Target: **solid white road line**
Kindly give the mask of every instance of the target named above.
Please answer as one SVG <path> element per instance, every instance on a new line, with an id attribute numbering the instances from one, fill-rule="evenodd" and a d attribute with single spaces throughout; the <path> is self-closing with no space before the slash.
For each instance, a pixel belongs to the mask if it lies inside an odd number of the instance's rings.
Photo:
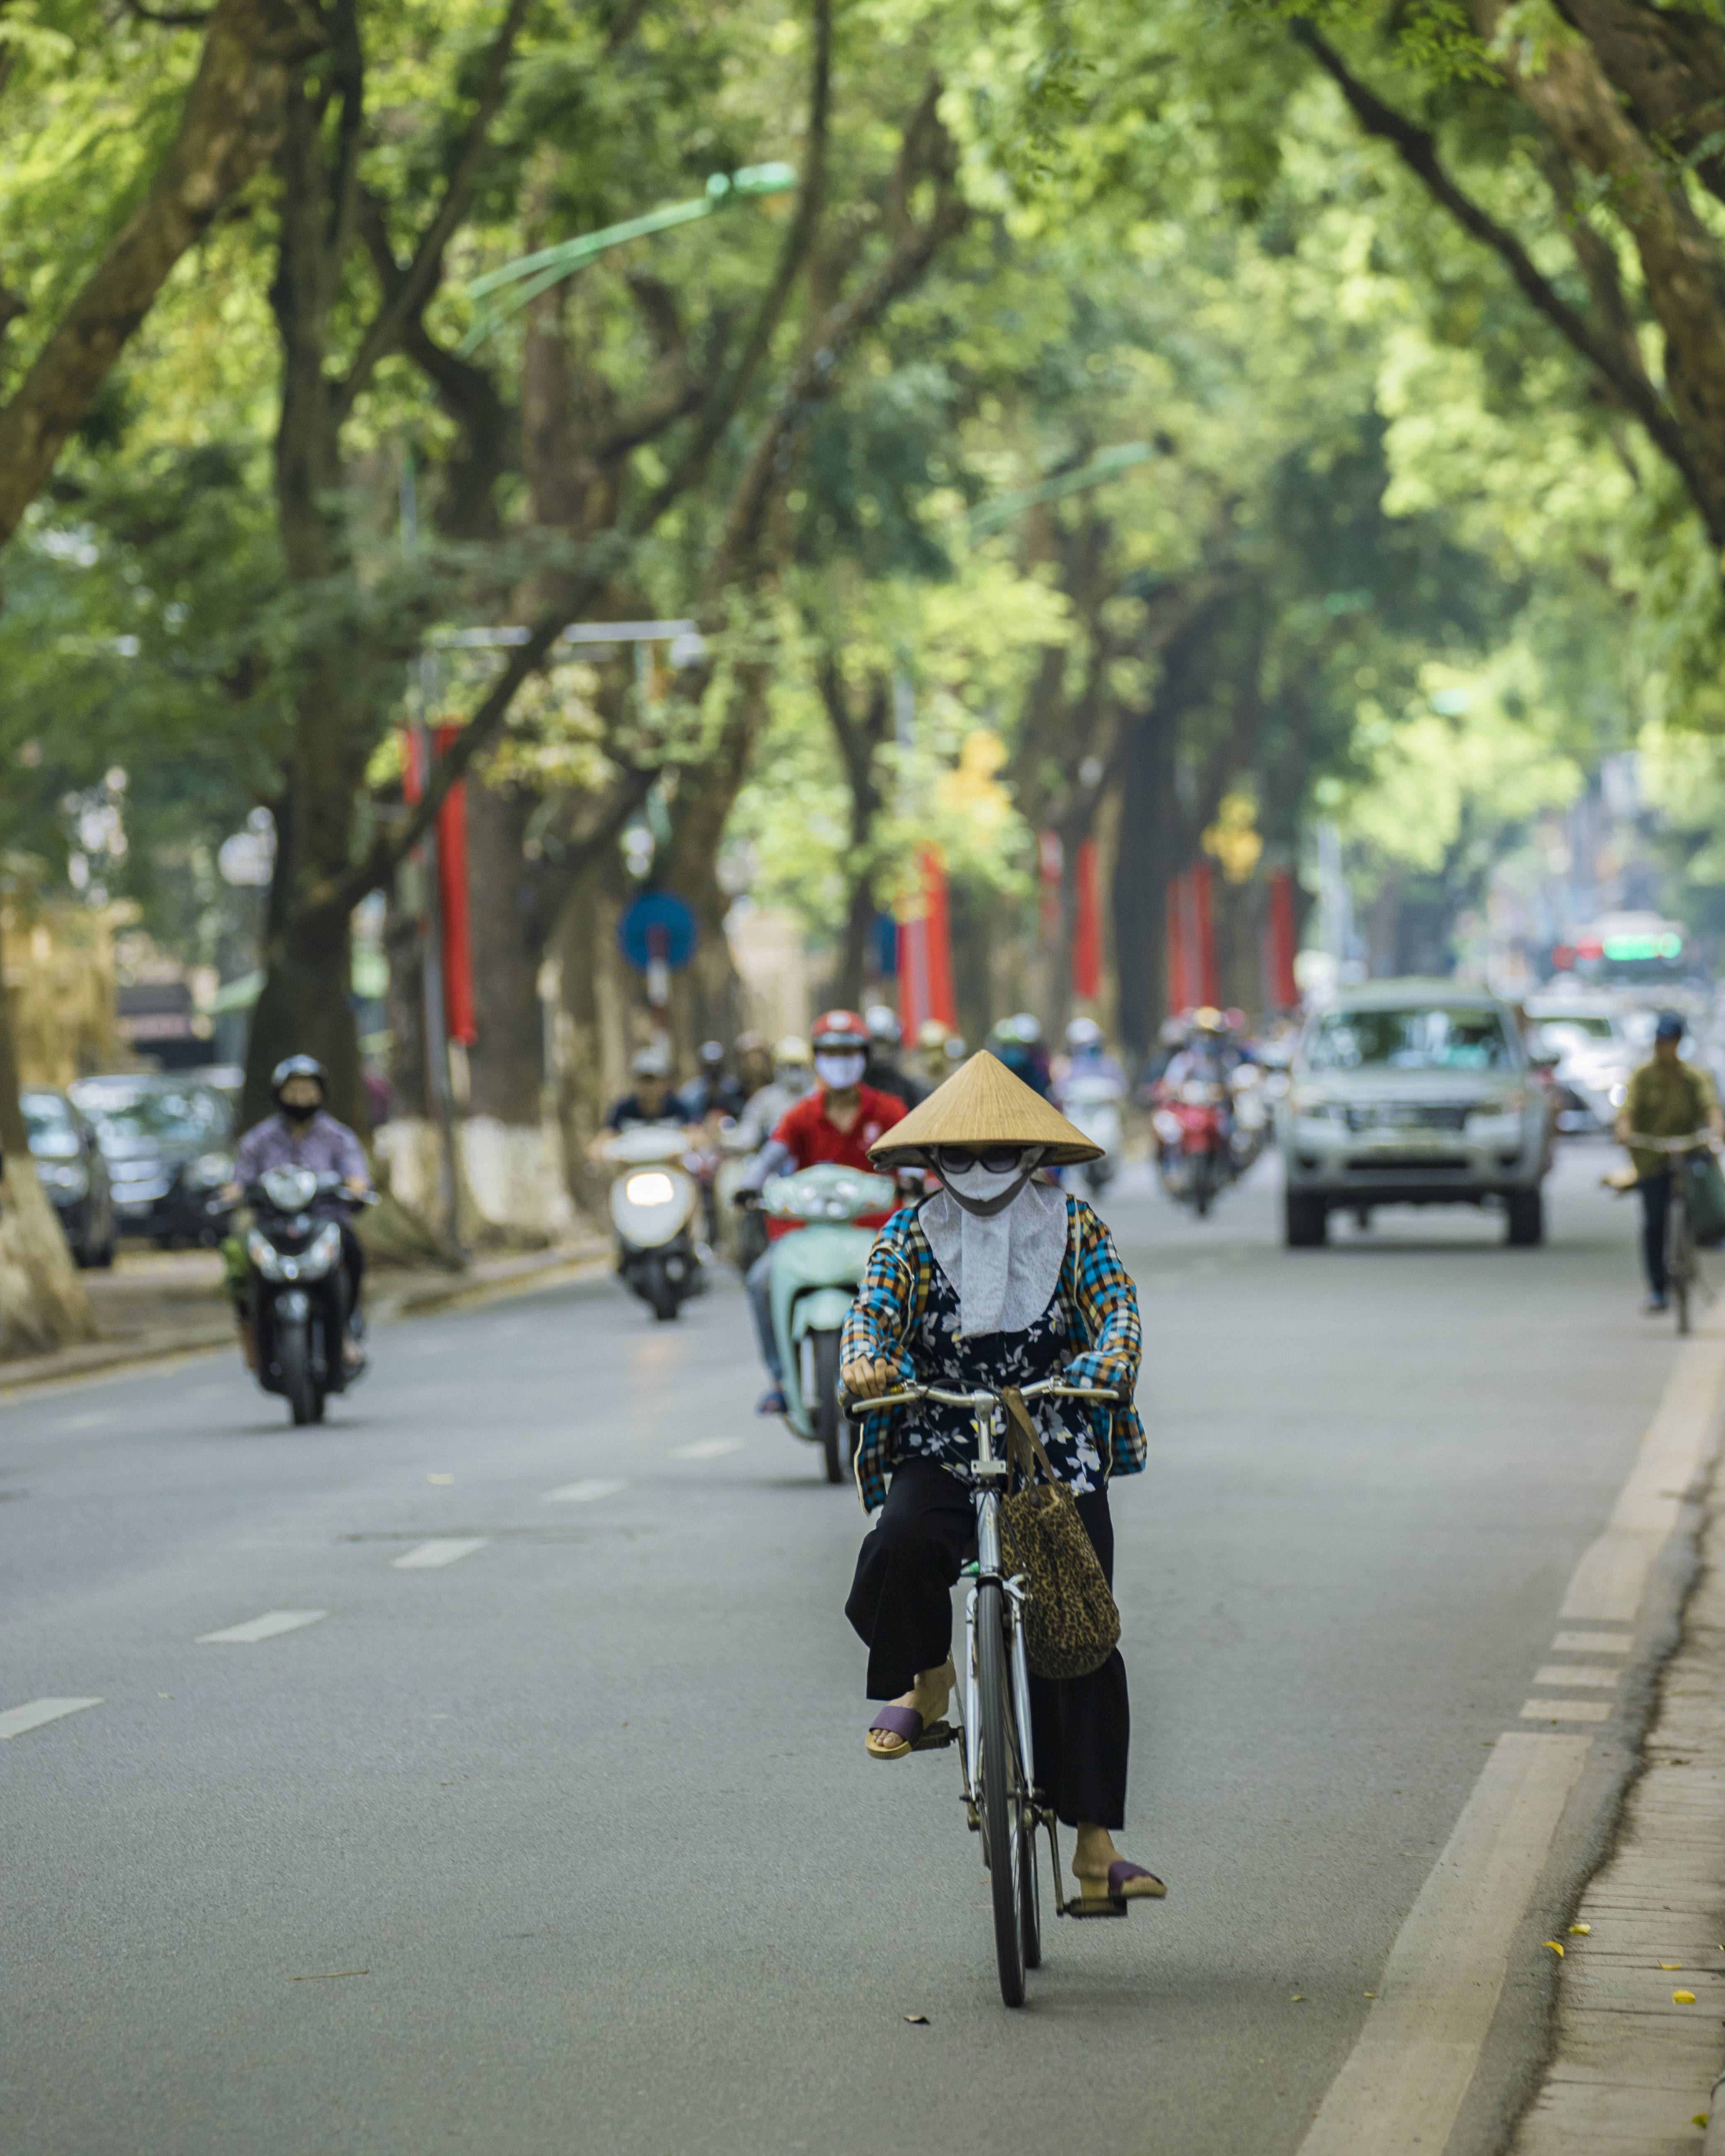
<path id="1" fill-rule="evenodd" d="M 1532 1697 L 1525 1702 L 1520 1712 L 1521 1718 L 1555 1722 L 1603 1722 L 1608 1719 L 1611 1710 L 1609 1702 L 1601 1702 Z"/>
<path id="2" fill-rule="evenodd" d="M 1301 2148 L 1300 2156 L 1383 2156 L 1386 2150 L 1441 2152 L 1466 2095 L 1502 1991 L 1510 1946 L 1590 1743 L 1587 1738 L 1513 1732 L 1501 1736 L 1444 1851 L 1398 1936 L 1360 2039 L 1327 2095 Z"/>
<path id="3" fill-rule="evenodd" d="M 1581 1665 L 1545 1665 L 1535 1671 L 1535 1685 L 1594 1688 L 1614 1687 L 1617 1681 L 1618 1671 L 1605 1666 Z"/>
<path id="4" fill-rule="evenodd" d="M 545 1501 L 579 1503 L 595 1502 L 620 1492 L 628 1486 L 624 1480 L 595 1479 L 576 1481 L 546 1493 Z"/>
<path id="5" fill-rule="evenodd" d="M 0 1740 L 12 1739 L 49 1722 L 104 1702 L 100 1697 L 69 1698 L 46 1697 L 0 1713 Z"/>
<path id="6" fill-rule="evenodd" d="M 431 1539 L 391 1561 L 393 1568 L 428 1568 L 449 1565 L 484 1546 L 488 1537 Z"/>
<path id="7" fill-rule="evenodd" d="M 741 1440 L 714 1438 L 696 1441 L 672 1449 L 670 1457 L 680 1460 L 697 1460 L 717 1458 L 742 1450 L 743 1447 Z"/>
<path id="8" fill-rule="evenodd" d="M 1633 1635 L 1627 1633 L 1559 1631 L 1553 1640 L 1553 1651 L 1609 1654 L 1626 1656 L 1631 1652 L 1634 1643 Z"/>
<path id="9" fill-rule="evenodd" d="M 1677 1522 L 1681 1507 L 1711 1450 L 1722 1382 L 1725 1380 L 1725 1338 L 1720 1336 L 1718 1315 L 1710 1312 L 1702 1331 L 1686 1341 L 1606 1528 L 1579 1563 L 1560 1612 L 1562 1619 L 1631 1623 L 1639 1609 L 1649 1569 Z"/>
<path id="10" fill-rule="evenodd" d="M 253 1644 L 317 1623 L 327 1616 L 327 1609 L 309 1610 L 275 1610 L 233 1626 L 197 1637 L 196 1644 Z"/>

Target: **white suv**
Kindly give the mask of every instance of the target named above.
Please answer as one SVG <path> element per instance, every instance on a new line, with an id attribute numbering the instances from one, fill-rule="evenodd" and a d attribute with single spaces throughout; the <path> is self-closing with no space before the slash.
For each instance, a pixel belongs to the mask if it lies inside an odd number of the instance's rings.
<path id="1" fill-rule="evenodd" d="M 1367 984 L 1312 1017 L 1301 1035 L 1278 1116 L 1278 1137 L 1285 1166 L 1286 1241 L 1293 1247 L 1322 1244 L 1332 1209 L 1355 1212 L 1364 1223 L 1374 1204 L 1501 1202 L 1510 1244 L 1536 1245 L 1543 1240 L 1543 1179 L 1550 1164 L 1552 1137 L 1548 1098 L 1508 1008 L 1488 993 L 1441 980 L 1399 980 Z"/>

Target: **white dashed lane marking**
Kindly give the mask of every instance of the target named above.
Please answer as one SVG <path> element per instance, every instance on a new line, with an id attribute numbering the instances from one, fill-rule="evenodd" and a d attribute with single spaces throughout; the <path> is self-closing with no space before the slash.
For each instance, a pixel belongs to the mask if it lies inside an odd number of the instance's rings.
<path id="1" fill-rule="evenodd" d="M 1605 1722 L 1611 1712 L 1609 1702 L 1582 1700 L 1543 1699 L 1535 1697 L 1526 1702 L 1520 1712 L 1521 1718 L 1561 1722 Z"/>
<path id="2" fill-rule="evenodd" d="M 1634 1643 L 1633 1635 L 1628 1633 L 1609 1632 L 1590 1633 L 1560 1630 L 1553 1641 L 1553 1651 L 1620 1655 L 1626 1656 L 1631 1652 Z"/>
<path id="3" fill-rule="evenodd" d="M 196 1644 L 254 1644 L 317 1623 L 327 1616 L 327 1609 L 308 1610 L 273 1610 L 249 1620 L 197 1637 Z"/>
<path id="4" fill-rule="evenodd" d="M 0 1740 L 14 1738 L 45 1724 L 104 1702 L 100 1697 L 57 1698 L 47 1697 L 0 1712 Z"/>
<path id="5" fill-rule="evenodd" d="M 1537 1685 L 1587 1688 L 1605 1688 L 1615 1686 L 1618 1671 L 1599 1666 L 1571 1665 L 1545 1665 L 1537 1670 L 1534 1680 Z"/>
<path id="6" fill-rule="evenodd" d="M 448 1566 L 484 1546 L 489 1537 L 430 1539 L 391 1561 L 393 1568 L 428 1568 Z"/>
<path id="7" fill-rule="evenodd" d="M 623 1480 L 588 1479 L 576 1481 L 545 1493 L 545 1501 L 578 1503 L 596 1502 L 619 1492 L 628 1486 Z"/>
<path id="8" fill-rule="evenodd" d="M 708 1438 L 672 1449 L 670 1457 L 681 1460 L 699 1460 L 717 1458 L 742 1450 L 743 1447 L 741 1440 Z"/>

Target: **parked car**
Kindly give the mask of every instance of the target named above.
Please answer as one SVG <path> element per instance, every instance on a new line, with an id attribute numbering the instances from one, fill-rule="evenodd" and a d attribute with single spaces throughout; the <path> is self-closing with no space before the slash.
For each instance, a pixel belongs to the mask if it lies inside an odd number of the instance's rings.
<path id="1" fill-rule="evenodd" d="M 27 1141 L 39 1183 L 56 1213 L 74 1260 L 81 1266 L 105 1267 L 111 1265 L 115 1255 L 116 1224 L 109 1172 L 92 1128 L 64 1094 L 48 1088 L 30 1087 L 22 1090 L 21 1101 Z"/>
<path id="2" fill-rule="evenodd" d="M 72 1101 L 90 1121 L 111 1178 L 115 1212 L 119 1233 L 153 1238 L 162 1248 L 215 1242 L 220 1226 L 207 1212 L 209 1196 L 230 1178 L 233 1170 L 232 1109 L 221 1093 L 209 1086 L 189 1084 L 174 1075 L 101 1075 L 77 1081 L 71 1089 Z"/>
<path id="3" fill-rule="evenodd" d="M 1557 1096 L 1558 1128 L 1566 1135 L 1609 1130 L 1624 1097 L 1628 1079 L 1646 1053 L 1645 1042 L 1638 1044 L 1633 1019 L 1615 998 L 1600 994 L 1548 992 L 1530 997 L 1524 1006 L 1532 1040 L 1539 1050 L 1553 1059 L 1553 1077 Z"/>
<path id="4" fill-rule="evenodd" d="M 1511 1010 L 1491 993 L 1440 979 L 1375 982 L 1347 992 L 1307 1022 L 1291 1065 L 1289 1093 L 1278 1107 L 1278 1136 L 1285 1166 L 1286 1242 L 1293 1246 L 1322 1244 L 1332 1210 L 1351 1210 L 1364 1226 L 1378 1204 L 1460 1203 L 1502 1206 L 1511 1244 L 1538 1244 L 1543 1239 L 1543 1180 L 1551 1163 L 1552 1135 L 1548 1101 Z"/>

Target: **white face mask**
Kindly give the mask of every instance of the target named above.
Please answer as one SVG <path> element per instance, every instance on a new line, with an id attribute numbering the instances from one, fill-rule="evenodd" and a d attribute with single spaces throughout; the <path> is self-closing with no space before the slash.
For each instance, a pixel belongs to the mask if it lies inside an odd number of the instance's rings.
<path id="1" fill-rule="evenodd" d="M 999 1196 L 1018 1181 L 1022 1172 L 1019 1163 L 1003 1172 L 990 1172 L 978 1161 L 963 1173 L 942 1173 L 942 1180 L 963 1196 L 978 1202 L 985 1202 Z"/>
<path id="2" fill-rule="evenodd" d="M 815 1070 L 822 1083 L 830 1090 L 843 1091 L 857 1086 L 862 1078 L 865 1066 L 865 1057 L 861 1052 L 845 1050 L 834 1053 L 817 1054 L 814 1059 Z"/>

